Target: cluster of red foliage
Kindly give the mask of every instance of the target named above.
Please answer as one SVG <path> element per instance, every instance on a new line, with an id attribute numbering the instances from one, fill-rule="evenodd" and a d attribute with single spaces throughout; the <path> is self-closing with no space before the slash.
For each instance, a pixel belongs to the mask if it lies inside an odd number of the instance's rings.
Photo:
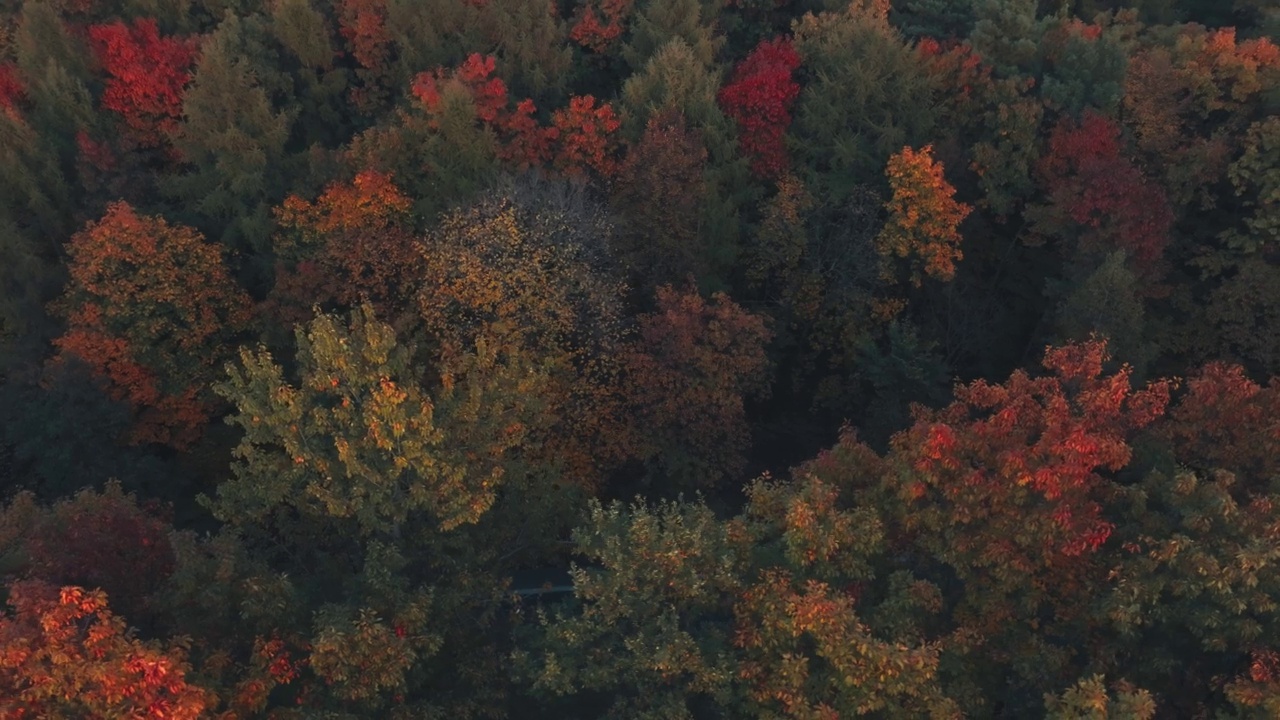
<path id="1" fill-rule="evenodd" d="M 111 613 L 105 593 L 72 586 L 60 588 L 37 581 L 21 581 L 8 586 L 8 603 L 13 609 L 12 614 L 0 614 L 0 718 L 11 720 L 45 717 L 110 717 L 165 718 L 172 720 L 196 720 L 215 704 L 211 693 L 186 681 L 186 656 L 180 648 L 138 641 L 126 628 L 124 620 Z"/>
<path id="2" fill-rule="evenodd" d="M 555 168 L 566 174 L 581 174 L 588 168 L 605 177 L 611 177 L 616 171 L 618 166 L 615 156 L 617 145 L 614 135 L 621 124 L 609 103 L 597 104 L 595 98 L 589 95 L 571 98 L 568 108 L 557 109 L 552 115 L 552 124 L 559 142 L 554 159 Z"/>
<path id="3" fill-rule="evenodd" d="M 387 0 L 340 0 L 336 5 L 340 33 L 346 42 L 352 56 L 361 67 L 361 75 L 365 80 L 365 87 L 351 87 L 351 97 L 357 107 L 367 111 L 377 106 L 375 100 L 383 94 L 380 82 L 386 73 L 393 55 L 393 39 L 387 27 Z"/>
<path id="4" fill-rule="evenodd" d="M 16 111 L 18 105 L 25 97 L 25 88 L 21 80 L 18 76 L 16 67 L 10 63 L 0 64 L 0 110 L 9 111 Z"/>
<path id="5" fill-rule="evenodd" d="M 589 0 L 582 4 L 573 27 L 570 32 L 570 38 L 584 47 L 598 53 L 606 52 L 609 48 L 625 31 L 625 23 L 633 8 L 634 0 Z"/>
<path id="6" fill-rule="evenodd" d="M 624 355 L 628 378 L 628 395 L 642 421 L 638 425 L 646 437 L 638 454 L 643 457 L 659 454 L 677 455 L 676 447 L 692 449 L 695 457 L 713 458 L 713 472 L 700 476 L 699 482 L 713 483 L 723 471 L 734 472 L 742 468 L 749 435 L 744 404 L 747 396 L 763 392 L 767 387 L 768 358 L 764 348 L 772 336 L 763 317 L 745 310 L 723 294 L 716 294 L 709 303 L 694 290 L 678 291 L 669 286 L 658 287 L 656 312 L 639 317 L 639 339 Z"/>
<path id="7" fill-rule="evenodd" d="M 194 40 L 182 38 L 161 38 L 154 18 L 135 19 L 129 27 L 120 21 L 88 27 L 88 34 L 95 56 L 109 77 L 101 98 L 102 106 L 121 115 L 131 132 L 131 139 L 140 147 L 151 148 L 164 146 L 182 114 L 182 93 L 190 77 L 190 69 L 195 60 L 196 46 Z"/>
<path id="8" fill-rule="evenodd" d="M 990 525 L 984 533 L 957 532 L 954 537 L 957 551 L 1007 555 L 995 564 L 1010 565 L 1010 557 L 1028 554 L 1011 564 L 1025 571 L 1052 565 L 1054 560 L 1096 551 L 1109 536 L 1113 526 L 1103 519 L 1095 493 L 1100 483 L 1097 469 L 1116 471 L 1127 465 L 1132 452 L 1126 440 L 1132 430 L 1144 427 L 1163 415 L 1173 384 L 1160 380 L 1137 392 L 1130 390 L 1130 367 L 1104 376 L 1105 344 L 1099 341 L 1048 349 L 1042 364 L 1054 374 L 1034 379 L 1019 369 L 1002 386 L 980 381 L 955 388 L 956 401 L 940 411 L 917 409 L 913 427 L 894 438 L 895 449 L 911 458 L 922 479 L 907 488 L 907 496 L 923 498 L 932 484 L 959 525 Z M 996 547 L 1010 538 L 1024 538 L 1038 536 L 1041 547 Z"/>
<path id="9" fill-rule="evenodd" d="M 25 546 L 31 575 L 54 585 L 73 585 L 101 589 L 108 593 L 115 607 L 129 614 L 142 607 L 143 600 L 175 570 L 175 556 L 169 540 L 169 522 L 140 506 L 117 489 L 104 493 L 82 492 L 69 502 L 59 503 L 28 530 Z"/>
<path id="10" fill-rule="evenodd" d="M 1188 391 L 1171 413 L 1163 432 L 1176 444 L 1180 460 L 1204 469 L 1223 468 L 1235 472 L 1242 478 L 1270 479 L 1280 470 L 1280 379 L 1275 378 L 1264 388 L 1248 378 L 1241 366 L 1212 361 L 1187 381 Z"/>
<path id="11" fill-rule="evenodd" d="M 792 78 L 793 71 L 800 67 L 801 61 L 788 38 L 780 38 L 770 41 L 763 41 L 736 67 L 730 82 L 719 92 L 718 101 L 726 114 L 737 122 L 739 129 L 739 143 L 744 154 L 752 159 L 752 171 L 762 178 L 777 178 L 787 167 L 789 162 L 784 143 L 784 134 L 791 121 L 790 109 L 800 93 L 800 87 Z"/>
<path id="12" fill-rule="evenodd" d="M 982 58 L 969 43 L 952 41 L 940 42 L 932 37 L 924 37 L 917 43 L 916 51 L 924 61 L 931 75 L 944 79 L 945 87 L 951 88 L 955 95 L 950 101 L 962 106 L 972 98 L 975 89 L 989 85 L 992 81 L 992 67 L 984 63 Z"/>
<path id="13" fill-rule="evenodd" d="M 1148 267 L 1160 258 L 1168 242 L 1174 216 L 1162 190 L 1143 175 L 1121 152 L 1121 127 L 1106 117 L 1087 111 L 1079 124 L 1065 117 L 1053 131 L 1039 169 L 1052 203 L 1084 231 L 1081 238 L 1082 250 L 1106 252 L 1117 247 L 1125 248 L 1138 267 Z"/>
<path id="14" fill-rule="evenodd" d="M 512 109 L 506 83 L 496 75 L 495 57 L 472 54 L 462 65 L 452 71 L 441 68 L 417 75 L 411 89 L 430 115 L 438 115 L 441 110 L 443 89 L 447 82 L 459 82 L 471 96 L 477 119 L 495 132 L 500 140 L 499 156 L 520 168 L 536 167 L 551 163 L 555 169 L 567 175 L 583 174 L 589 170 L 606 177 L 612 176 L 618 169 L 616 157 L 620 145 L 615 135 L 621 124 L 612 105 L 599 102 L 591 95 L 570 97 L 569 107 L 554 111 L 550 127 L 541 126 L 535 118 L 537 108 L 531 99 L 520 100 Z"/>

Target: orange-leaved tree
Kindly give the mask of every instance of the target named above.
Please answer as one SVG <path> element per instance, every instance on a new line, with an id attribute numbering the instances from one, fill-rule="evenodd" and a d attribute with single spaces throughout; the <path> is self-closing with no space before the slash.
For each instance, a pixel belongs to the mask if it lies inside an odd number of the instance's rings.
<path id="1" fill-rule="evenodd" d="M 180 643 L 141 642 L 126 628 L 125 621 L 111 612 L 105 593 L 72 586 L 59 588 L 39 581 L 19 581 L 8 586 L 8 612 L 0 612 L 0 718 L 11 720 L 42 717 L 165 718 L 172 720 L 196 720 L 215 705 L 216 697 L 209 691 L 187 681 L 186 651 Z"/>
<path id="2" fill-rule="evenodd" d="M 419 316 L 439 353 L 439 363 L 445 368 L 480 341 L 542 369 L 548 384 L 537 392 L 542 405 L 530 445 L 539 459 L 560 465 L 566 476 L 581 484 L 594 485 L 622 451 L 619 407 L 613 394 L 617 371 L 616 353 L 621 337 L 621 284 L 611 278 L 601 252 L 611 230 L 601 211 L 578 201 L 557 208 L 554 188 L 564 186 L 553 183 L 544 188 L 492 194 L 472 206 L 447 213 L 423 241 L 424 270 L 417 299 Z M 531 197 L 516 197 L 526 191 Z"/>
<path id="3" fill-rule="evenodd" d="M 162 218 L 137 214 L 127 203 L 113 203 L 99 221 L 90 223 L 67 243 L 69 283 L 53 308 L 67 323 L 66 332 L 54 342 L 61 356 L 77 356 L 108 381 L 109 393 L 136 411 L 132 442 L 159 442 L 183 449 L 198 438 L 209 414 L 207 385 L 216 375 L 220 361 L 228 355 L 231 339 L 246 326 L 249 318 L 249 299 L 230 277 L 218 247 L 209 243 L 193 228 L 171 225 Z"/>
<path id="4" fill-rule="evenodd" d="M 275 212 L 278 228 L 273 247 L 280 265 L 277 272 L 276 299 L 283 307 L 285 320 L 302 321 L 308 313 L 295 311 L 332 300 L 351 308 L 365 298 L 384 316 L 390 317 L 407 302 L 420 271 L 420 253 L 412 233 L 411 200 L 394 185 L 389 174 L 367 171 L 357 174 L 350 183 L 332 182 L 313 203 L 291 194 Z"/>
<path id="5" fill-rule="evenodd" d="M 892 268 L 892 257 L 905 258 L 910 262 L 910 282 L 917 287 L 921 284 L 923 274 L 939 280 L 950 280 L 955 274 L 955 263 L 964 257 L 960 248 L 961 238 L 958 227 L 971 211 L 970 207 L 954 199 L 955 190 L 944 177 L 942 164 L 933 159 L 931 146 L 927 145 L 918 150 L 907 146 L 890 158 L 886 167 L 886 173 L 893 195 L 884 205 L 890 216 L 875 242 L 882 259 L 882 278 L 889 281 L 896 275 Z"/>

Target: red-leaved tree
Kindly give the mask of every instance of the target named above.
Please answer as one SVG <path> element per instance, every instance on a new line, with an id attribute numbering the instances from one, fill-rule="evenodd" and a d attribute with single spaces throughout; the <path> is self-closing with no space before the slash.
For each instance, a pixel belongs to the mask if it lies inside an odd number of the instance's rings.
<path id="1" fill-rule="evenodd" d="M 155 19 L 140 18 L 127 25 L 120 21 L 88 27 L 88 36 L 95 55 L 108 77 L 101 99 L 101 106 L 120 115 L 129 131 L 127 137 L 139 148 L 167 147 L 168 137 L 176 128 L 182 115 L 182 99 L 183 91 L 191 76 L 190 70 L 196 58 L 196 43 L 190 38 L 160 37 Z"/>
<path id="2" fill-rule="evenodd" d="M 473 54 L 461 65 L 453 70 L 442 68 L 418 74 L 411 89 L 436 124 L 442 112 L 443 88 L 447 82 L 459 82 L 471 96 L 477 121 L 494 132 L 499 141 L 498 156 L 519 169 L 548 166 L 565 175 L 579 175 L 592 172 L 607 178 L 617 172 L 620 144 L 616 136 L 621 123 L 610 103 L 600 103 L 591 95 L 570 97 L 569 106 L 553 111 L 550 126 L 541 126 L 535 117 L 537 109 L 532 100 L 524 99 L 513 105 L 505 82 L 496 75 L 495 57 Z"/>
<path id="3" fill-rule="evenodd" d="M 1122 154 L 1120 127 L 1106 117 L 1087 111 L 1078 124 L 1069 118 L 1063 119 L 1050 135 L 1047 151 L 1039 164 L 1038 170 L 1048 196 L 1049 209 L 1037 222 L 1042 232 L 1077 237 L 1079 251 L 1092 255 L 1103 255 L 1122 247 L 1146 279 L 1156 279 L 1155 269 L 1169 240 L 1174 216 L 1163 192 L 1158 185 L 1146 179 L 1138 168 Z"/>
<path id="4" fill-rule="evenodd" d="M 126 627 L 125 621 L 111 612 L 105 593 L 69 586 L 60 588 L 37 581 L 22 581 L 8 586 L 9 612 L 0 612 L 0 719 L 9 720 L 61 717 L 109 718 L 165 718 L 169 720 L 196 720 L 217 703 L 212 693 L 187 681 L 188 668 L 185 651 L 180 645 L 138 641 Z"/>
<path id="5" fill-rule="evenodd" d="M 765 347 L 771 337 L 763 316 L 750 313 L 721 293 L 707 302 L 694 290 L 678 291 L 667 285 L 657 289 L 657 310 L 640 318 L 639 339 L 625 352 L 626 389 L 634 414 L 639 446 L 632 453 L 660 465 L 674 482 L 707 486 L 742 469 L 750 437 L 745 410 L 745 399 L 767 391 L 768 361 Z"/>
<path id="6" fill-rule="evenodd" d="M 586 0 L 580 4 L 573 27 L 570 32 L 570 38 L 584 47 L 598 53 L 607 52 L 625 31 L 625 24 L 633 9 L 634 0 Z"/>
<path id="7" fill-rule="evenodd" d="M 779 38 L 762 42 L 736 67 L 729 83 L 719 92 L 718 101 L 725 114 L 735 120 L 739 129 L 739 144 L 744 154 L 751 158 L 753 172 L 764 178 L 775 178 L 787 168 L 789 163 L 784 142 L 784 135 L 791 121 L 790 111 L 800 92 L 800 86 L 792 78 L 792 73 L 802 64 L 789 39 Z"/>
<path id="8" fill-rule="evenodd" d="M 191 228 L 170 225 L 161 218 L 138 215 L 127 203 L 110 204 L 105 215 L 71 238 L 67 245 L 69 281 L 65 293 L 53 307 L 67 322 L 67 331 L 53 343 L 63 355 L 75 355 L 106 380 L 112 397 L 129 405 L 136 412 L 132 441 L 165 443 L 182 450 L 198 438 L 209 415 L 207 383 L 217 374 L 230 349 L 229 339 L 246 326 L 249 318 L 249 299 L 230 277 L 220 250 Z"/>
<path id="9" fill-rule="evenodd" d="M 19 77 L 15 66 L 10 63 L 0 64 L 0 111 L 16 112 L 18 106 L 25 98 L 25 87 Z"/>

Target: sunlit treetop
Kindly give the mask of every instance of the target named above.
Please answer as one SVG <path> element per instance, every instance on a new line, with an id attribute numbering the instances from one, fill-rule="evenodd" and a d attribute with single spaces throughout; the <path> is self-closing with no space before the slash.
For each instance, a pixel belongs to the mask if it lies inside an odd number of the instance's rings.
<path id="1" fill-rule="evenodd" d="M 891 257 L 908 258 L 912 265 L 910 281 L 918 287 L 924 275 L 941 280 L 949 280 L 954 276 L 956 263 L 963 257 L 960 245 L 962 239 L 957 226 L 972 212 L 970 207 L 954 200 L 955 189 L 944 178 L 942 165 L 933 159 L 931 146 L 926 145 L 918 151 L 908 146 L 891 157 L 885 171 L 893 195 L 885 204 L 889 217 L 876 242 L 879 253 L 886 260 Z M 892 278 L 892 272 L 887 264 L 885 270 Z"/>
<path id="2" fill-rule="evenodd" d="M 140 641 L 127 629 L 125 620 L 110 611 L 105 593 L 72 586 L 59 588 L 36 581 L 23 581 L 8 586 L 9 612 L 0 613 L 0 717 L 161 717 L 176 720 L 195 720 L 214 708 L 217 698 L 210 692 L 187 681 L 186 652 L 182 646 Z"/>

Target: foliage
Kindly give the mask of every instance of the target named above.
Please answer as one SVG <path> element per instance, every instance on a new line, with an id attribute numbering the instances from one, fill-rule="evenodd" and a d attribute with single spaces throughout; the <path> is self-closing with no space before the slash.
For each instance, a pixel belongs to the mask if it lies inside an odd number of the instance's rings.
<path id="1" fill-rule="evenodd" d="M 0 616 L 0 686 L 5 690 L 0 708 L 5 717 L 21 718 L 33 711 L 44 717 L 114 717 L 147 715 L 194 720 L 214 704 L 212 693 L 186 681 L 187 666 L 183 645 L 139 641 L 126 629 L 125 622 L 109 610 L 106 593 L 68 586 L 60 589 L 34 580 L 8 586 L 9 612 Z"/>
<path id="2" fill-rule="evenodd" d="M 477 520 L 492 503 L 503 476 L 502 454 L 521 440 L 522 430 L 511 405 L 520 402 L 521 368 L 504 365 L 501 356 L 481 342 L 473 355 L 460 357 L 455 368 L 470 362 L 477 370 L 456 382 L 446 374 L 434 399 L 423 393 L 412 360 L 412 347 L 399 345 L 391 328 L 377 321 L 370 306 L 362 305 L 344 328 L 334 316 L 322 315 L 297 332 L 297 360 L 302 372 L 298 386 L 285 381 L 282 370 L 265 351 L 242 351 L 239 366 L 229 366 L 230 379 L 216 389 L 238 409 L 229 419 L 246 433 L 236 452 L 235 479 L 220 486 L 214 511 L 227 522 L 244 523 L 268 514 L 279 505 L 289 506 L 305 516 L 354 518 L 363 533 L 394 533 L 411 513 L 427 512 L 444 530 Z M 487 371 L 517 392 L 501 393 L 498 386 L 472 386 Z"/>
<path id="3" fill-rule="evenodd" d="M 950 280 L 955 274 L 955 263 L 964 256 L 958 246 L 962 240 L 957 228 L 972 209 L 952 199 L 956 190 L 943 178 L 943 167 L 932 158 L 932 147 L 926 145 L 919 152 L 907 146 L 891 157 L 885 171 L 894 195 L 885 203 L 889 218 L 877 238 L 877 250 L 886 261 L 891 257 L 908 258 L 912 265 L 910 282 L 918 287 L 921 281 L 921 264 L 924 274 L 939 280 Z"/>
<path id="4" fill-rule="evenodd" d="M 569 480 L 589 486 L 597 484 L 603 471 L 618 459 L 625 442 L 613 386 L 618 371 L 615 351 L 621 339 L 621 286 L 602 269 L 611 228 L 600 211 L 572 194 L 559 195 L 561 184 L 529 179 L 503 192 L 494 192 L 471 206 L 444 215 L 423 241 L 424 265 L 416 311 L 445 368 L 479 343 L 539 370 L 546 385 L 525 391 L 539 398 L 539 414 L 529 427 L 543 461 L 559 466 Z"/>
<path id="5" fill-rule="evenodd" d="M 627 374 L 627 391 L 640 437 L 639 456 L 657 464 L 661 473 L 678 486 L 705 487 L 741 471 L 750 437 L 743 401 L 767 391 L 768 359 L 764 348 L 771 336 L 762 317 L 750 314 L 721 293 L 714 296 L 709 304 L 695 292 L 663 286 L 658 288 L 655 313 L 640 316 L 638 338 L 624 353 L 623 365 Z"/>
<path id="6" fill-rule="evenodd" d="M 155 19 L 142 18 L 127 26 L 121 22 L 88 27 L 88 35 L 99 63 L 110 77 L 103 91 L 100 102 L 105 109 L 120 114 L 139 147 L 161 147 L 177 127 L 182 115 L 182 94 L 191 76 L 189 70 L 195 59 L 195 45 L 188 40 L 176 38 L 160 38 Z"/>
<path id="7" fill-rule="evenodd" d="M 708 272 L 706 251 L 699 243 L 699 214 L 705 194 L 706 149 L 676 110 L 650 117 L 641 140 L 630 146 L 612 185 L 611 205 L 621 217 L 615 236 L 616 254 L 645 288 L 663 282 L 674 282 L 689 276 L 703 276 Z"/>
<path id="8" fill-rule="evenodd" d="M 249 301 L 229 277 L 219 250 L 191 228 L 171 225 L 161 218 L 137 214 L 127 203 L 111 204 L 103 217 L 75 235 L 68 245 L 70 283 L 55 307 L 68 324 L 66 333 L 54 342 L 63 355 L 77 357 L 108 381 L 108 392 L 113 398 L 127 403 L 136 413 L 132 437 L 134 442 L 161 442 L 184 448 L 198 437 L 208 414 L 205 386 L 225 350 L 225 343 L 246 325 Z"/>
<path id="9" fill-rule="evenodd" d="M 788 167 L 788 160 L 784 143 L 784 135 L 791 120 L 790 108 L 800 93 L 800 86 L 792 80 L 792 74 L 801 64 L 800 58 L 785 38 L 762 43 L 736 67 L 729 83 L 719 93 L 718 100 L 725 113 L 737 122 L 742 153 L 752 159 L 752 171 L 761 177 L 774 178 Z"/>
<path id="10" fill-rule="evenodd" d="M 275 212 L 278 229 L 273 245 L 275 256 L 285 264 L 277 270 L 276 293 L 281 306 L 277 311 L 285 319 L 304 320 L 308 306 L 331 299 L 345 307 L 351 307 L 368 300 L 383 316 L 392 316 L 407 307 L 420 272 L 421 256 L 411 232 L 411 200 L 394 185 L 390 176 L 370 171 L 358 174 L 350 183 L 333 183 L 313 203 L 290 195 Z M 319 287 L 298 282 L 311 273 L 319 277 L 306 278 Z"/>
<path id="11" fill-rule="evenodd" d="M 1173 215 L 1160 189 L 1148 181 L 1121 153 L 1120 128 L 1102 116 L 1087 111 L 1078 125 L 1069 119 L 1061 122 L 1050 136 L 1046 154 L 1037 168 L 1044 183 L 1050 205 L 1042 215 L 1035 216 L 1040 231 L 1074 239 L 1079 252 L 1089 254 L 1108 253 L 1118 248 L 1125 250 L 1145 280 L 1158 279 L 1158 263 L 1170 238 Z"/>

